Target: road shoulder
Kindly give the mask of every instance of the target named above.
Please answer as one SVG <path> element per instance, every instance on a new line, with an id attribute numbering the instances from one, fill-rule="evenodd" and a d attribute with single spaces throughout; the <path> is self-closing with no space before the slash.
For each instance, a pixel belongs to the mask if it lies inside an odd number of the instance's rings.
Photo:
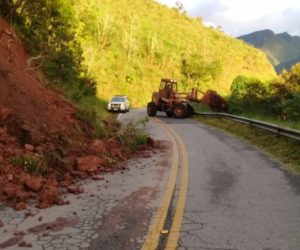
<path id="1" fill-rule="evenodd" d="M 25 210 L 17 212 L 4 205 L 0 205 L 0 217 L 4 225 L 0 230 L 0 248 L 11 249 L 18 249 L 18 244 L 23 241 L 32 245 L 32 249 L 100 249 L 140 249 L 143 243 L 151 223 L 160 204 L 169 175 L 171 154 L 169 150 L 156 149 L 154 153 L 147 152 L 141 157 L 135 158 L 124 163 L 122 171 L 106 174 L 99 180 L 84 180 L 79 185 L 84 189 L 84 193 L 78 194 L 66 194 L 63 198 L 70 201 L 70 205 L 54 206 L 48 209 L 40 210 L 32 206 Z M 155 124 L 150 121 L 145 128 L 153 139 L 168 140 L 163 131 Z"/>

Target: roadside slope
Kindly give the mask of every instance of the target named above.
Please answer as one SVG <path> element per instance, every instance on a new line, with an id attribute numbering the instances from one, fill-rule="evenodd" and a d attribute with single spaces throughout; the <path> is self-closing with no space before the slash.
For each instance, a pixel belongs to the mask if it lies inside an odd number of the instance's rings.
<path id="1" fill-rule="evenodd" d="M 89 175 L 94 175 L 106 170 L 107 160 L 102 156 L 105 154 L 112 159 L 126 159 L 125 151 L 121 144 L 115 140 L 93 140 L 93 128 L 87 123 L 78 118 L 76 107 L 59 94 L 48 89 L 42 82 L 43 74 L 31 65 L 23 43 L 17 36 L 8 23 L 0 19 L 0 144 L 0 201 L 12 201 L 16 209 L 26 209 L 26 200 L 35 197 L 39 198 L 39 207 L 44 208 L 50 206 L 54 203 L 64 203 L 59 197 L 59 186 L 67 187 L 74 183 L 77 177 L 83 178 Z M 109 155 L 107 150 L 109 142 Z"/>

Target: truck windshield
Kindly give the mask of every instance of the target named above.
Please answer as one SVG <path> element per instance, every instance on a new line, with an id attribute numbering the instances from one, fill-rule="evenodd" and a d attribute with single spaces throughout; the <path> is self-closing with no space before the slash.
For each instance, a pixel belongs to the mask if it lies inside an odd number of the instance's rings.
<path id="1" fill-rule="evenodd" d="M 113 97 L 111 101 L 114 102 L 124 102 L 125 101 L 123 97 Z"/>

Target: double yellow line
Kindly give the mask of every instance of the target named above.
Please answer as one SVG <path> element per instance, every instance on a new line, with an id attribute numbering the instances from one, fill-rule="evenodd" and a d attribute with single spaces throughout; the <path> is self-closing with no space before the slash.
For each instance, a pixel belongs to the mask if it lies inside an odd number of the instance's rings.
<path id="1" fill-rule="evenodd" d="M 142 250 L 153 250 L 157 249 L 160 239 L 161 234 L 168 234 L 168 236 L 166 244 L 165 249 L 176 249 L 180 235 L 180 228 L 182 223 L 186 198 L 188 183 L 188 158 L 186 150 L 184 144 L 181 139 L 176 133 L 157 118 L 152 119 L 161 126 L 166 132 L 169 136 L 172 142 L 173 146 L 173 151 L 171 172 L 161 205 L 157 212 L 157 215 L 154 224 L 149 232 L 142 248 Z M 179 156 L 178 149 L 181 153 L 181 176 L 179 192 L 174 216 L 172 220 L 172 225 L 169 231 L 163 228 L 167 217 L 168 210 L 170 206 L 176 183 L 179 165 Z"/>

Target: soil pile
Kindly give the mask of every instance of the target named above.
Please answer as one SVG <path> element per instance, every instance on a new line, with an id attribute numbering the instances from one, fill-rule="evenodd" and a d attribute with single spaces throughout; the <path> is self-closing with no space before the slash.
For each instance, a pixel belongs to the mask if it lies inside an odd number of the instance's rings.
<path id="1" fill-rule="evenodd" d="M 28 199 L 35 198 L 39 201 L 37 205 L 41 208 L 45 208 L 55 204 L 63 205 L 68 202 L 60 199 L 60 194 L 63 190 L 75 193 L 83 190 L 73 185 L 78 178 L 94 177 L 102 172 L 113 171 L 114 167 L 110 166 L 111 158 L 122 160 L 126 159 L 125 151 L 121 144 L 114 140 L 93 140 L 92 136 L 93 130 L 89 125 L 77 117 L 74 105 L 57 93 L 48 89 L 42 82 L 42 75 L 32 63 L 26 52 L 25 47 L 12 28 L 4 21 L 0 19 L 0 187 L 0 201 L 11 201 L 17 210 L 26 208 Z"/>

